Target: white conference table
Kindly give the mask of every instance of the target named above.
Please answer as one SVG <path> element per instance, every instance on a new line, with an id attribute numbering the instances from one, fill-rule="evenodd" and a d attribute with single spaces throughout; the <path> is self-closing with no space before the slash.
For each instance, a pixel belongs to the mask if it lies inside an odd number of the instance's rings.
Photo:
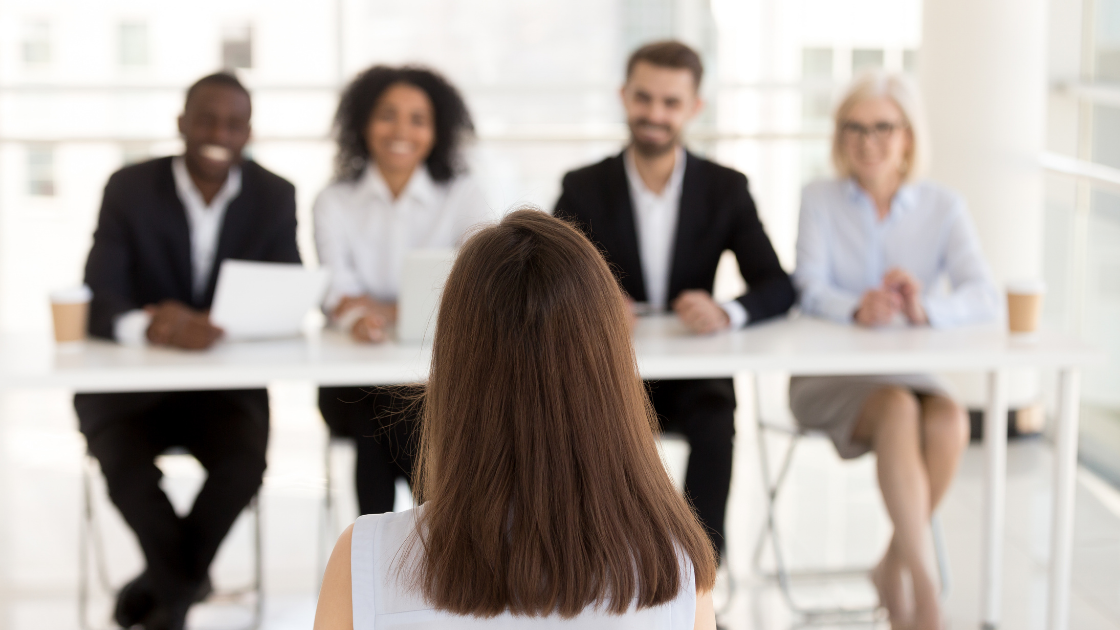
<path id="1" fill-rule="evenodd" d="M 981 627 L 994 629 L 1000 622 L 1002 547 L 1005 513 L 1007 402 L 1007 370 L 1025 368 L 1058 371 L 1059 403 L 1056 431 L 1048 621 L 1049 630 L 1067 629 L 1077 454 L 1080 368 L 1103 362 L 1103 355 L 1066 336 L 1044 331 L 1029 342 L 1018 340 L 993 326 L 942 331 L 919 328 L 864 329 L 807 318 L 785 319 L 709 336 L 692 336 L 671 316 L 640 319 L 633 336 L 640 373 L 646 379 L 729 377 L 737 373 L 779 371 L 797 375 L 877 374 L 970 371 L 988 373 L 989 398 L 984 420 L 985 480 L 982 560 Z M 390 342 L 378 345 L 357 345 L 338 333 L 328 331 L 306 338 L 260 342 L 223 343 L 204 353 L 157 348 L 132 348 L 101 341 L 89 341 L 77 347 L 59 349 L 45 336 L 0 335 L 0 389 L 53 387 L 82 392 L 144 391 L 263 387 L 281 380 L 307 380 L 322 385 L 367 385 L 417 382 L 426 379 L 431 348 Z"/>

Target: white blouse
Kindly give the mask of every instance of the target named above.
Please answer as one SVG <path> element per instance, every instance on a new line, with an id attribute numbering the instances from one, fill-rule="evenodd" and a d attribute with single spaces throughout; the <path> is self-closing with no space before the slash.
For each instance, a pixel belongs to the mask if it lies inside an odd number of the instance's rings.
<path id="1" fill-rule="evenodd" d="M 686 559 L 681 559 L 682 587 L 675 599 L 655 607 L 638 610 L 633 607 L 621 616 L 587 608 L 573 619 L 564 619 L 558 616 L 536 617 L 515 616 L 507 612 L 492 618 L 481 618 L 459 615 L 436 609 L 402 579 L 414 570 L 420 545 L 411 546 L 412 553 L 406 555 L 407 544 L 415 532 L 417 509 L 404 512 L 362 516 L 354 523 L 351 546 L 351 569 L 354 630 L 388 630 L 397 628 L 413 630 L 522 629 L 649 630 L 690 630 L 695 626 L 696 592 L 692 566 Z"/>
<path id="2" fill-rule="evenodd" d="M 884 275 L 895 266 L 911 273 L 922 284 L 922 304 L 932 327 L 943 328 L 996 320 L 1002 314 L 999 297 L 963 198 L 933 182 L 921 181 L 902 186 L 893 198 L 888 216 L 879 221 L 874 204 L 852 179 L 815 181 L 803 188 L 797 247 L 797 262 L 793 280 L 799 292 L 802 312 L 842 322 L 850 322 L 864 292 L 881 286 Z"/>
<path id="3" fill-rule="evenodd" d="M 331 284 L 324 306 L 330 312 L 344 296 L 368 295 L 380 301 L 393 302 L 397 300 L 404 256 L 409 250 L 458 247 L 472 226 L 493 221 L 495 217 L 474 180 L 464 174 L 445 182 L 435 182 L 424 165 L 417 169 L 398 198 L 394 199 L 378 168 L 371 163 L 356 180 L 335 182 L 320 193 L 313 207 L 315 238 L 320 263 L 331 270 Z"/>

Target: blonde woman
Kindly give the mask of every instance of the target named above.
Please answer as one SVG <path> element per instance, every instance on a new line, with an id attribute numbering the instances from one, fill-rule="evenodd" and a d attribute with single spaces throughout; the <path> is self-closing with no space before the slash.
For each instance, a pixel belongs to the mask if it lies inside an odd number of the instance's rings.
<path id="1" fill-rule="evenodd" d="M 994 320 L 999 315 L 998 298 L 964 201 L 958 195 L 934 183 L 919 179 L 927 148 L 919 98 L 907 78 L 880 72 L 862 76 L 851 85 L 836 111 L 832 155 L 838 178 L 811 183 L 803 189 L 795 277 L 803 313 L 867 327 L 904 325 L 943 328 Z M 969 436 L 966 413 L 931 375 L 803 377 L 790 380 L 790 404 L 799 425 L 828 433 L 841 457 L 850 458 L 875 451 L 881 492 L 894 528 L 894 536 L 872 576 L 893 628 L 938 629 L 944 624 L 933 569 L 927 554 L 930 516 L 950 485 Z"/>

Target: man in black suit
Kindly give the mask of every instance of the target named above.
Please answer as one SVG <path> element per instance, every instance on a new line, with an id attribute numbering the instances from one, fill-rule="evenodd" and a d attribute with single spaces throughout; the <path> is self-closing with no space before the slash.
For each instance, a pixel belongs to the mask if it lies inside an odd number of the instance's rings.
<path id="1" fill-rule="evenodd" d="M 89 323 L 90 334 L 129 344 L 150 344 L 202 351 L 223 334 L 208 319 L 219 267 L 225 258 L 298 263 L 294 186 L 251 161 L 242 161 L 242 150 L 250 136 L 251 101 L 248 92 L 232 74 L 216 74 L 202 78 L 189 89 L 178 127 L 186 145 L 184 155 L 157 159 L 123 168 L 112 175 L 106 187 L 84 278 L 93 291 Z M 262 484 L 269 427 L 269 406 L 266 390 L 252 390 L 79 394 L 74 401 L 81 429 L 106 478 L 109 495 L 139 539 L 147 569 L 119 592 L 114 617 L 121 626 L 181 630 L 189 606 L 209 592 L 208 568 L 224 536 Z M 180 518 L 159 486 L 161 475 L 153 460 L 169 447 L 185 447 L 209 472 L 189 514 Z"/>
<path id="2" fill-rule="evenodd" d="M 637 312 L 671 310 L 694 332 L 704 334 L 757 322 L 785 313 L 794 302 L 794 291 L 760 222 L 744 175 L 684 151 L 680 131 L 703 107 L 698 92 L 703 69 L 698 54 L 679 42 L 667 41 L 646 45 L 634 52 L 627 64 L 627 79 L 621 93 L 632 140 L 623 153 L 566 174 L 554 214 L 577 224 L 603 253 Z M 647 381 L 652 402 L 665 430 L 680 430 L 690 442 L 691 450 L 684 488 L 717 549 L 723 551 L 725 514 L 732 467 L 735 398 L 731 379 Z M 711 297 L 717 265 L 725 249 L 734 252 L 749 291 L 737 299 L 720 305 Z"/>

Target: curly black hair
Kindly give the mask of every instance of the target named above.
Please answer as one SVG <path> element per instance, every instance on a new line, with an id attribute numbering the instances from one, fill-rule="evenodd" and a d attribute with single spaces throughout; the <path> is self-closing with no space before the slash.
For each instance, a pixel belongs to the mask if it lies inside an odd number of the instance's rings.
<path id="1" fill-rule="evenodd" d="M 472 119 L 464 101 L 457 89 L 439 74 L 430 69 L 418 66 L 395 67 L 376 65 L 361 73 L 350 83 L 342 94 L 334 120 L 333 131 L 338 149 L 335 161 L 335 176 L 338 181 L 354 180 L 359 177 L 371 157 L 365 139 L 365 131 L 375 106 L 382 95 L 390 86 L 401 83 L 417 87 L 426 93 L 432 104 L 434 111 L 435 141 L 426 162 L 431 178 L 438 182 L 446 182 L 463 169 L 459 146 L 474 130 Z"/>

